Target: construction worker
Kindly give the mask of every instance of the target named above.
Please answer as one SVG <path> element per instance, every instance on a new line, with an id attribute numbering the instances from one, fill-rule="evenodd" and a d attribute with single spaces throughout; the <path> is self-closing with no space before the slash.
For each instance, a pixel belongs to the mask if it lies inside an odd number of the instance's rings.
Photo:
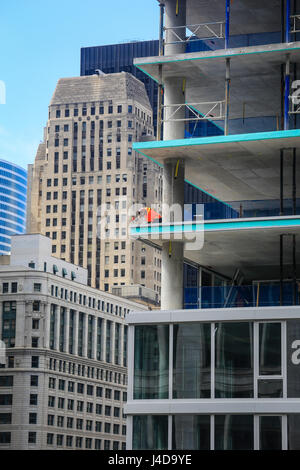
<path id="1" fill-rule="evenodd" d="M 141 218 L 145 219 L 146 223 L 161 223 L 162 221 L 162 217 L 159 213 L 148 207 L 147 207 L 140 210 L 140 214 Z"/>
<path id="2" fill-rule="evenodd" d="M 162 221 L 162 216 L 158 213 L 152 209 L 148 207 L 144 208 L 143 208 L 137 212 L 135 217 L 133 216 L 131 220 L 131 222 L 142 224 L 143 223 L 161 223 Z"/>

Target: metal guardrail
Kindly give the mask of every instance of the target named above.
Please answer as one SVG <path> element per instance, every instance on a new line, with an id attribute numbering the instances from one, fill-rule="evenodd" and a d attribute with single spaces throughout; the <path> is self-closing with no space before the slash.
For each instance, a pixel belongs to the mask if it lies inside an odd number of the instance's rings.
<path id="1" fill-rule="evenodd" d="M 171 113 L 167 118 L 163 117 L 162 122 L 167 122 L 184 121 L 186 122 L 191 121 L 212 119 L 215 120 L 225 120 L 225 100 L 223 101 L 208 102 L 196 103 L 189 103 L 166 105 L 162 106 L 162 110 L 169 109 L 175 109 Z M 183 109 L 184 108 L 192 113 L 193 117 L 175 118 L 177 113 Z M 200 107 L 198 106 L 204 107 L 208 106 L 208 110 L 204 114 L 197 110 L 196 107 Z"/>
<path id="2" fill-rule="evenodd" d="M 291 34 L 295 34 L 299 32 L 300 32 L 300 14 L 298 15 L 292 15 L 290 16 L 291 22 L 291 27 L 290 32 Z"/>
<path id="3" fill-rule="evenodd" d="M 221 22 L 215 22 L 198 24 L 192 25 L 188 25 L 172 27 L 166 28 L 168 27 L 163 28 L 165 32 L 169 31 L 174 38 L 174 41 L 164 41 L 164 45 L 183 43 L 187 43 L 195 39 L 201 40 L 218 39 L 225 39 L 225 22 L 223 21 Z M 192 33 L 187 36 L 183 39 L 177 32 L 183 29 L 183 31 L 188 30 Z"/>

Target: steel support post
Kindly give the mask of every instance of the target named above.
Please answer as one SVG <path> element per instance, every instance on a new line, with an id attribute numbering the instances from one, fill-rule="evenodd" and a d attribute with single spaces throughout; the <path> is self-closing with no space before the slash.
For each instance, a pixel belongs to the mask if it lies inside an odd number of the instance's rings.
<path id="1" fill-rule="evenodd" d="M 293 171 L 292 178 L 292 190 L 293 208 L 293 215 L 296 215 L 297 210 L 296 205 L 297 200 L 296 199 L 297 186 L 296 185 L 296 156 L 297 158 L 296 148 L 293 148 L 293 166 L 292 173 Z"/>
<path id="2" fill-rule="evenodd" d="M 284 130 L 288 130 L 289 128 L 289 104 L 290 84 L 290 58 L 288 55 L 287 58 L 285 68 L 285 80 L 284 101 Z"/>
<path id="3" fill-rule="evenodd" d="M 284 152 L 282 148 L 280 151 L 280 217 L 281 215 L 282 217 L 284 208 L 283 207 L 283 162 Z"/>
<path id="4" fill-rule="evenodd" d="M 284 235 L 280 235 L 280 254 L 279 252 L 280 258 L 280 296 L 280 305 L 284 304 L 283 303 L 283 239 Z"/>
<path id="5" fill-rule="evenodd" d="M 286 4 L 285 21 L 285 42 L 289 43 L 290 41 L 290 23 L 291 9 L 291 5 L 290 0 L 286 0 Z"/>
<path id="6" fill-rule="evenodd" d="M 225 87 L 225 114 L 224 133 L 226 135 L 228 135 L 229 125 L 229 117 L 230 97 L 230 59 L 226 59 L 226 68 Z"/>
<path id="7" fill-rule="evenodd" d="M 226 50 L 229 46 L 230 27 L 230 0 L 226 0 L 226 11 L 225 30 L 225 48 Z"/>
<path id="8" fill-rule="evenodd" d="M 296 254 L 296 235 L 294 234 L 292 235 L 293 239 L 293 304 L 296 305 L 297 303 L 297 273 Z"/>

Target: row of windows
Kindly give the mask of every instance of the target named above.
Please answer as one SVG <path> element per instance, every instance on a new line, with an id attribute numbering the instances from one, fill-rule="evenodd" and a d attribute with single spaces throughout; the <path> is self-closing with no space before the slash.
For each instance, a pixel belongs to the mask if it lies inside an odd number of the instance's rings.
<path id="1" fill-rule="evenodd" d="M 55 297 L 59 297 L 62 299 L 81 305 L 104 312 L 113 314 L 121 316 L 124 315 L 124 316 L 130 312 L 130 309 L 121 306 L 115 305 L 112 303 L 103 301 L 103 300 L 92 297 L 79 293 L 72 291 L 67 290 L 69 289 L 60 288 L 57 286 L 51 285 L 51 295 Z"/>
<path id="2" fill-rule="evenodd" d="M 60 415 L 56 416 L 49 413 L 47 419 L 48 426 L 55 426 L 64 428 L 81 430 L 85 429 L 86 431 L 103 433 L 109 433 L 126 435 L 126 425 L 119 426 L 119 424 L 97 421 L 90 420 L 88 419 L 84 421 L 82 418 L 77 418 L 61 416 Z M 34 413 L 29 413 L 29 424 L 37 424 L 37 415 Z M 0 423 L 1 421 L 1 413 L 0 415 Z"/>
<path id="3" fill-rule="evenodd" d="M 131 114 L 133 113 L 133 106 L 128 104 L 125 112 L 125 105 L 113 105 L 111 100 L 106 103 L 102 102 L 97 106 L 92 104 L 89 108 L 84 104 L 80 109 L 76 105 L 73 109 L 73 116 L 75 117 L 79 116 L 79 110 L 82 117 L 83 116 L 87 116 L 89 110 L 89 114 L 93 116 L 98 112 L 99 115 L 106 114 L 112 114 L 116 113 L 120 114 L 124 112 Z M 55 118 L 67 117 L 71 116 L 69 108 L 65 108 L 63 114 L 61 109 L 57 108 L 55 111 Z M 151 117 L 141 110 L 135 107 L 135 114 L 140 117 L 144 120 L 151 123 Z M 50 113 L 49 116 L 50 119 Z"/>
<path id="4" fill-rule="evenodd" d="M 57 360 L 53 358 L 50 358 L 49 365 L 49 370 L 57 370 L 60 372 L 67 372 L 70 374 L 104 381 L 112 383 L 120 384 L 127 385 L 127 378 L 126 374 L 122 374 L 117 372 L 110 371 L 74 363 L 69 362 L 67 368 L 67 361 Z M 126 400 L 127 395 L 123 395 L 123 400 Z"/>
<path id="5" fill-rule="evenodd" d="M 53 377 L 49 377 L 49 389 L 56 389 L 56 385 L 58 385 L 58 390 L 65 391 L 67 385 L 67 391 L 70 392 L 75 393 L 75 387 L 78 394 L 83 394 L 85 393 L 90 396 L 103 397 L 103 387 L 99 386 L 95 386 L 90 384 L 86 384 L 78 382 L 76 388 L 76 383 L 72 381 L 67 382 L 63 379 L 57 379 Z M 105 388 L 105 392 L 104 395 L 106 399 L 112 399 L 112 397 L 117 401 L 121 400 L 121 390 L 113 390 L 110 388 Z M 126 400 L 127 396 L 126 392 L 123 392 L 123 399 Z"/>
<path id="6" fill-rule="evenodd" d="M 47 445 L 53 445 L 71 447 L 81 448 L 92 449 L 98 450 L 102 449 L 102 439 L 97 439 L 85 438 L 80 436 L 76 436 L 68 435 L 47 433 Z M 110 450 L 111 448 L 114 450 L 118 450 L 122 447 L 122 450 L 126 450 L 126 443 L 117 441 L 104 440 L 103 445 L 104 450 Z M 0 444 L 11 444 L 11 432 L 0 432 Z M 37 432 L 28 432 L 28 444 L 37 444 Z"/>
<path id="7" fill-rule="evenodd" d="M 72 176 L 72 184 L 73 186 L 77 184 L 77 181 L 81 185 L 85 185 L 86 183 L 91 184 L 97 183 L 102 185 L 103 179 L 102 175 L 98 175 L 97 178 L 92 175 L 86 177 L 81 175 L 78 181 L 76 176 Z M 128 177 L 126 173 L 121 174 L 116 174 L 114 175 L 116 183 L 123 182 L 127 182 Z M 46 199 L 49 200 L 53 199 L 54 200 L 58 200 L 59 193 L 55 190 L 52 195 L 51 191 L 46 193 Z M 106 175 L 106 183 L 112 183 L 112 175 Z M 62 191 L 62 198 L 63 200 L 67 199 L 67 195 L 68 195 L 67 191 Z M 53 186 L 58 186 L 58 180 L 56 177 L 53 181 Z M 50 187 L 52 183 L 49 182 Z M 48 185 L 48 179 L 46 184 Z M 52 181 L 51 178 L 49 181 Z"/>
<path id="8" fill-rule="evenodd" d="M 72 447 L 75 445 L 76 448 L 83 448 L 85 443 L 85 449 L 93 449 L 98 450 L 102 449 L 102 439 L 97 439 L 85 438 L 78 436 L 70 436 L 61 434 L 57 434 L 55 440 L 55 435 L 51 433 L 47 433 L 47 444 L 52 445 L 56 444 L 58 446 L 63 446 L 65 442 L 66 447 Z M 104 440 L 103 445 L 103 450 L 118 450 L 122 447 L 122 450 L 126 450 L 126 444 L 123 442 Z"/>
<path id="9" fill-rule="evenodd" d="M 123 112 L 123 108 L 122 105 L 117 105 L 117 107 L 115 108 L 114 107 L 112 103 L 105 106 L 104 103 L 100 104 L 98 108 L 96 110 L 96 106 L 91 106 L 89 110 L 90 111 L 90 115 L 95 115 L 97 110 L 99 115 L 100 114 L 113 114 L 115 110 L 116 109 L 119 114 Z M 82 117 L 83 116 L 87 116 L 88 109 L 86 105 L 80 109 Z M 56 109 L 55 114 L 55 118 L 59 118 L 63 117 L 60 109 Z M 79 115 L 79 109 L 80 108 L 76 107 L 73 110 L 73 116 L 76 117 Z M 70 109 L 66 108 L 64 111 L 64 117 L 70 117 Z M 128 105 L 127 111 L 128 113 L 132 113 L 132 106 Z"/>
<path id="10" fill-rule="evenodd" d="M 112 416 L 118 418 L 120 417 L 120 407 L 113 407 L 109 405 L 102 406 L 102 403 L 86 402 L 82 400 L 77 400 L 75 405 L 75 400 L 71 399 L 67 399 L 63 397 L 57 397 L 50 395 L 48 397 L 48 407 L 51 408 L 65 409 L 69 411 L 84 412 L 92 414 L 102 415 L 104 410 L 104 415 L 108 417 Z M 38 400 L 37 395 L 30 394 L 30 405 L 38 405 Z M 0 397 L 8 397 L 8 395 L 0 395 Z M 13 403 L 3 403 L 9 405 Z M 12 397 L 10 394 L 9 396 L 12 401 Z M 34 396 L 35 398 L 31 398 Z"/>

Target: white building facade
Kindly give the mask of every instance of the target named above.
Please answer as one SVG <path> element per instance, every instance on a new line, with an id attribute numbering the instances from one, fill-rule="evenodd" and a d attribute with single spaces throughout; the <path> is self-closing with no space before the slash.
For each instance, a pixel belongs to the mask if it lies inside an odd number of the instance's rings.
<path id="1" fill-rule="evenodd" d="M 0 316 L 1 349 L 0 390 L 0 449 L 125 449 L 126 426 L 123 407 L 127 399 L 127 327 L 125 317 L 129 310 L 144 307 L 116 296 L 88 287 L 86 270 L 51 256 L 51 240 L 40 235 L 13 236 L 11 262 L 7 265 L 7 256 L 0 260 L 1 309 Z"/>

